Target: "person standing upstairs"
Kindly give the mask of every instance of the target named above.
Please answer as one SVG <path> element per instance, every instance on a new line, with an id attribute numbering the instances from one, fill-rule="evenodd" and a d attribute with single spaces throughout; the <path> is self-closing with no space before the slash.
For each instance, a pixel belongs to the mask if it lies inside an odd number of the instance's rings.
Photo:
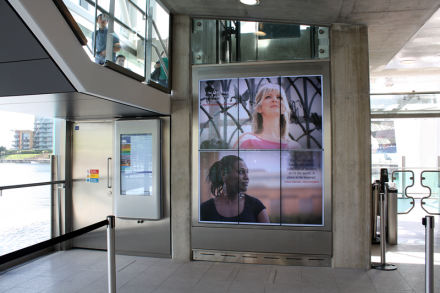
<path id="1" fill-rule="evenodd" d="M 96 32 L 96 49 L 95 62 L 101 65 L 105 64 L 106 58 L 106 48 L 108 28 L 107 29 L 108 20 L 104 19 L 101 13 L 97 18 L 97 22 L 99 29 L 92 33 L 92 50 L 94 49 L 95 35 Z M 116 52 L 120 51 L 121 48 L 118 37 L 111 36 L 113 39 L 112 60 L 111 61 L 115 62 Z"/>

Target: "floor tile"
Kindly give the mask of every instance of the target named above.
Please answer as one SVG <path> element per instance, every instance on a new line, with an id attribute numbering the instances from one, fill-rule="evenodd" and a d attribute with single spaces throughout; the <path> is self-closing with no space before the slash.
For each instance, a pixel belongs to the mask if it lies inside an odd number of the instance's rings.
<path id="1" fill-rule="evenodd" d="M 299 282 L 295 282 L 297 283 L 285 284 L 268 284 L 266 285 L 264 293 L 301 293 L 302 291 L 302 284 Z"/>
<path id="2" fill-rule="evenodd" d="M 414 289 L 402 278 L 380 278 L 374 277 L 376 278 L 371 278 L 371 280 L 376 290 L 387 290 L 406 291 L 404 290 L 410 291 Z"/>

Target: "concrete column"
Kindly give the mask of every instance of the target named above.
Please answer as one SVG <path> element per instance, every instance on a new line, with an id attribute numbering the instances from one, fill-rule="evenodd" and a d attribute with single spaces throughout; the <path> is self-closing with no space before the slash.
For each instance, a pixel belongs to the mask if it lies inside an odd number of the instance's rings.
<path id="1" fill-rule="evenodd" d="M 191 256 L 191 193 L 190 189 L 191 185 L 191 121 L 192 117 L 191 96 L 191 69 L 190 56 L 191 24 L 190 17 L 186 15 L 174 15 L 173 19 L 172 50 L 172 94 L 171 111 L 172 115 L 171 122 L 171 222 L 172 244 L 172 258 L 178 260 L 190 260 Z"/>
<path id="2" fill-rule="evenodd" d="M 334 24 L 330 29 L 331 43 L 331 79 L 332 135 L 332 185 L 333 207 L 333 267 L 360 268 L 369 268 L 371 251 L 370 229 L 371 181 L 370 118 L 368 28 L 364 26 Z"/>

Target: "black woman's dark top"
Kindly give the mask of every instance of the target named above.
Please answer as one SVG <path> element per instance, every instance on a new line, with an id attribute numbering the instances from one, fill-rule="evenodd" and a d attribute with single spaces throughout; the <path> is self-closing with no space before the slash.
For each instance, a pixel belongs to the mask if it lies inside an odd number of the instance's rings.
<path id="1" fill-rule="evenodd" d="M 214 201 L 212 198 L 202 203 L 200 207 L 200 221 L 226 222 L 257 222 L 257 217 L 260 212 L 266 208 L 259 199 L 245 194 L 245 202 L 243 211 L 239 215 L 232 217 L 225 217 L 220 215 L 217 211 Z"/>

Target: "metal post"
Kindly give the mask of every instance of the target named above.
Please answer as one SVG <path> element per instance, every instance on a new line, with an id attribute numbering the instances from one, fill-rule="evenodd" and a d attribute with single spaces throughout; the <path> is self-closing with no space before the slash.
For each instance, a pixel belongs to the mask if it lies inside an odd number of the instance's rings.
<path id="1" fill-rule="evenodd" d="M 108 216 L 107 218 L 108 222 L 107 229 L 107 241 L 108 263 L 108 292 L 111 293 L 116 293 L 116 275 L 115 252 L 115 216 Z"/>
<path id="2" fill-rule="evenodd" d="M 97 14 L 98 0 L 95 0 L 95 15 L 94 26 L 93 49 L 92 47 L 93 51 L 93 55 L 95 59 L 96 57 L 96 39 L 97 31 L 96 27 L 97 21 Z"/>
<path id="3" fill-rule="evenodd" d="M 425 227 L 425 292 L 430 293 L 434 292 L 434 264 L 433 266 L 434 260 L 434 228 L 435 222 L 433 216 L 427 216 L 422 219 L 422 223 Z"/>
<path id="4" fill-rule="evenodd" d="M 380 204 L 381 214 L 380 228 L 381 238 L 381 262 L 382 264 L 386 264 L 386 242 L 387 238 L 386 223 L 387 216 L 386 211 L 387 211 L 385 206 L 386 206 L 387 201 L 386 194 L 382 193 L 380 197 L 381 197 L 381 206 Z"/>
<path id="5" fill-rule="evenodd" d="M 380 184 L 376 182 L 374 184 L 373 182 L 372 201 L 372 223 L 371 221 L 372 229 L 372 243 L 374 244 L 378 244 L 380 243 L 380 239 L 377 234 L 377 224 L 378 208 L 377 210 L 379 199 L 379 194 Z"/>
<path id="6" fill-rule="evenodd" d="M 109 16 L 106 40 L 106 54 L 105 59 L 110 61 L 115 62 L 115 60 L 113 60 L 113 54 L 114 46 L 113 42 L 114 36 L 113 37 L 114 30 L 114 26 L 115 18 L 114 13 L 115 15 L 115 0 L 110 0 L 109 11 Z"/>
<path id="7" fill-rule="evenodd" d="M 380 221 L 380 234 L 381 242 L 380 240 L 381 248 L 381 259 L 380 263 L 372 263 L 371 268 L 388 271 L 391 270 L 396 270 L 397 268 L 396 266 L 389 264 L 386 263 L 386 230 L 385 225 L 387 221 L 386 197 L 385 193 L 380 193 L 380 198 L 379 196 L 381 203 L 380 208 L 381 212 Z"/>

